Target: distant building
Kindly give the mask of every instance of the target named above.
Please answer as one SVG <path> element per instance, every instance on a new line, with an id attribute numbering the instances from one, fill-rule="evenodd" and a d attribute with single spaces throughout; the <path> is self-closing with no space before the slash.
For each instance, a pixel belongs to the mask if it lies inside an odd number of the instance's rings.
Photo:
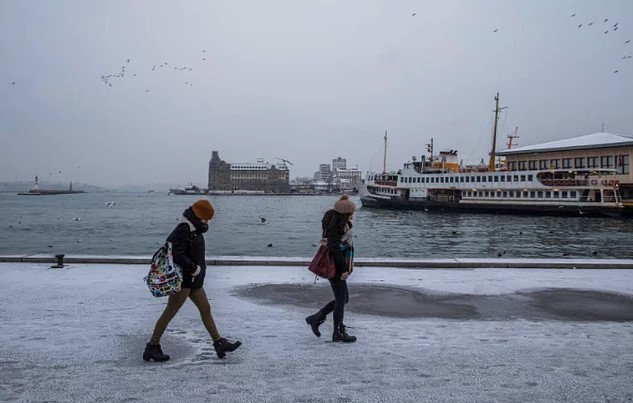
<path id="1" fill-rule="evenodd" d="M 330 183 L 332 179 L 332 172 L 331 168 L 329 164 L 320 164 L 319 167 L 319 180 L 328 183 Z"/>
<path id="2" fill-rule="evenodd" d="M 261 159 L 253 163 L 228 163 L 220 159 L 218 151 L 212 151 L 212 157 L 209 163 L 208 180 L 208 187 L 210 192 L 224 191 L 229 192 L 254 191 L 269 193 L 288 193 L 290 190 L 289 177 L 289 170 L 285 163 L 270 164 Z"/>
<path id="3" fill-rule="evenodd" d="M 335 172 L 338 170 L 345 170 L 347 169 L 346 164 L 346 159 L 340 158 L 342 157 L 337 157 L 336 159 L 332 160 L 332 171 Z"/>
<path id="4" fill-rule="evenodd" d="M 357 186 L 362 180 L 362 172 L 357 168 L 351 168 L 349 169 L 337 169 L 335 172 L 336 182 L 339 187 L 343 190 L 350 190 Z"/>

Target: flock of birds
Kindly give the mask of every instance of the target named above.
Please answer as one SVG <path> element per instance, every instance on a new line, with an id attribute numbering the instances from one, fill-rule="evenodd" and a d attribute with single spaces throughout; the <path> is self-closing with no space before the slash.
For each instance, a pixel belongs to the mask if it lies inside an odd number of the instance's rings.
<path id="1" fill-rule="evenodd" d="M 117 80 L 121 80 L 127 77 L 132 78 L 136 77 L 138 73 L 130 73 L 128 68 L 133 59 L 127 58 L 120 70 L 114 73 L 104 74 L 100 76 L 101 81 L 109 87 L 113 87 L 113 85 Z M 166 61 L 158 64 L 153 64 L 150 70 L 148 66 L 144 72 L 170 71 L 178 73 L 189 73 L 195 70 L 192 66 L 177 65 L 173 66 Z M 189 79 L 183 82 L 185 86 L 193 87 L 195 85 Z M 206 49 L 202 50 L 201 62 L 206 62 Z M 150 89 L 146 87 L 145 92 L 149 94 Z"/>
<path id="2" fill-rule="evenodd" d="M 617 32 L 620 27 L 617 21 L 612 24 L 609 20 L 609 18 L 604 18 L 601 23 L 603 27 L 599 30 L 602 34 L 607 35 L 611 32 Z M 577 25 L 577 28 L 588 28 L 594 26 L 594 21 L 592 21 L 583 24 L 582 22 Z M 631 39 L 627 39 L 623 41 L 623 45 L 630 45 L 627 48 L 627 53 L 631 50 L 630 46 Z M 621 60 L 627 60 L 633 58 L 632 54 L 626 54 L 620 57 Z M 569 18 L 575 18 L 578 14 L 574 13 Z M 612 72 L 615 74 L 619 73 L 619 69 L 616 69 Z"/>

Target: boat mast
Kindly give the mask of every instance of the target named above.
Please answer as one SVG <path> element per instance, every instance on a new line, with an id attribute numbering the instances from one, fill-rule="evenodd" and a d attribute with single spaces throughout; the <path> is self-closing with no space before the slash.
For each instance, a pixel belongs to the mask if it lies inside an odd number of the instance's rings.
<path id="1" fill-rule="evenodd" d="M 517 125 L 514 132 L 507 135 L 508 140 L 506 144 L 507 145 L 507 149 L 511 149 L 513 145 L 513 140 L 519 138 L 518 133 L 518 127 Z"/>
<path id="2" fill-rule="evenodd" d="M 383 174 L 386 174 L 386 166 L 387 148 L 387 131 L 385 131 L 384 140 L 384 147 L 383 166 Z"/>
<path id="3" fill-rule="evenodd" d="M 490 171 L 493 172 L 495 171 L 495 160 L 496 154 L 495 156 L 496 145 L 497 127 L 499 115 L 502 109 L 505 109 L 505 107 L 499 109 L 499 93 L 497 93 L 495 97 L 496 104 L 494 112 L 495 112 L 494 124 L 493 135 L 492 148 L 490 153 L 489 168 Z"/>

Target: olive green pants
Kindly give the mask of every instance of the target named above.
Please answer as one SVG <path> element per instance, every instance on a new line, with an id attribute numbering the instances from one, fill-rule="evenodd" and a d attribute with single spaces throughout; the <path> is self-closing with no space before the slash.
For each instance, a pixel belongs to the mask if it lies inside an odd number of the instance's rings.
<path id="1" fill-rule="evenodd" d="M 189 297 L 199 310 L 203 324 L 214 341 L 220 340 L 220 336 L 217 329 L 211 313 L 211 308 L 205 290 L 201 288 L 192 289 L 188 288 L 182 288 L 180 292 L 169 296 L 166 307 L 156 324 L 153 333 L 151 337 L 150 344 L 159 344 L 162 336 L 171 320 L 173 319 Z"/>

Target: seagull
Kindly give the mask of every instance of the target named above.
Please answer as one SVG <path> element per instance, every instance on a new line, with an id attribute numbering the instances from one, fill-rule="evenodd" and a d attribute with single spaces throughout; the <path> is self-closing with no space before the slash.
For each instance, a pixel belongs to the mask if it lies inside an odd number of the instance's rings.
<path id="1" fill-rule="evenodd" d="M 582 27 L 582 24 L 580 24 L 579 23 L 578 28 Z"/>
<path id="2" fill-rule="evenodd" d="M 259 216 L 260 222 L 260 224 L 265 224 L 267 223 L 267 219 L 265 217 Z"/>
<path id="3" fill-rule="evenodd" d="M 614 73 L 614 74 L 619 73 L 619 70 L 615 70 Z"/>
<path id="4" fill-rule="evenodd" d="M 81 217 L 75 217 L 74 216 L 73 221 L 80 221 L 81 219 Z"/>
<path id="5" fill-rule="evenodd" d="M 274 158 L 278 158 L 276 159 L 280 160 L 291 165 L 295 165 L 290 161 L 282 158 L 276 157 Z"/>
<path id="6" fill-rule="evenodd" d="M 627 44 L 631 41 L 629 40 L 627 40 L 623 43 Z"/>
<path id="7" fill-rule="evenodd" d="M 14 81 L 13 80 L 12 85 L 15 85 L 17 83 Z"/>
<path id="8" fill-rule="evenodd" d="M 130 60 L 128 57 L 127 62 L 128 63 L 130 63 L 131 58 Z"/>
<path id="9" fill-rule="evenodd" d="M 609 31 L 607 30 L 608 31 L 604 31 L 604 34 L 608 34 Z"/>
<path id="10" fill-rule="evenodd" d="M 495 29 L 491 32 L 495 32 L 495 34 L 498 30 L 499 29 Z"/>
<path id="11" fill-rule="evenodd" d="M 574 13 L 570 16 L 573 17 L 577 16 L 576 15 L 576 13 Z"/>
<path id="12" fill-rule="evenodd" d="M 117 203 L 113 201 L 109 202 L 106 202 L 106 206 L 109 208 L 115 205 Z"/>
<path id="13" fill-rule="evenodd" d="M 589 26 L 593 25 L 593 22 L 589 22 L 591 23 L 588 23 L 588 27 Z"/>
<path id="14" fill-rule="evenodd" d="M 417 15 L 416 14 L 416 13 L 412 13 L 412 17 Z"/>
<path id="15" fill-rule="evenodd" d="M 608 21 L 608 18 L 607 18 L 603 21 L 606 22 Z"/>
<path id="16" fill-rule="evenodd" d="M 618 29 L 617 25 L 616 27 L 614 27 L 613 31 L 617 31 Z"/>

